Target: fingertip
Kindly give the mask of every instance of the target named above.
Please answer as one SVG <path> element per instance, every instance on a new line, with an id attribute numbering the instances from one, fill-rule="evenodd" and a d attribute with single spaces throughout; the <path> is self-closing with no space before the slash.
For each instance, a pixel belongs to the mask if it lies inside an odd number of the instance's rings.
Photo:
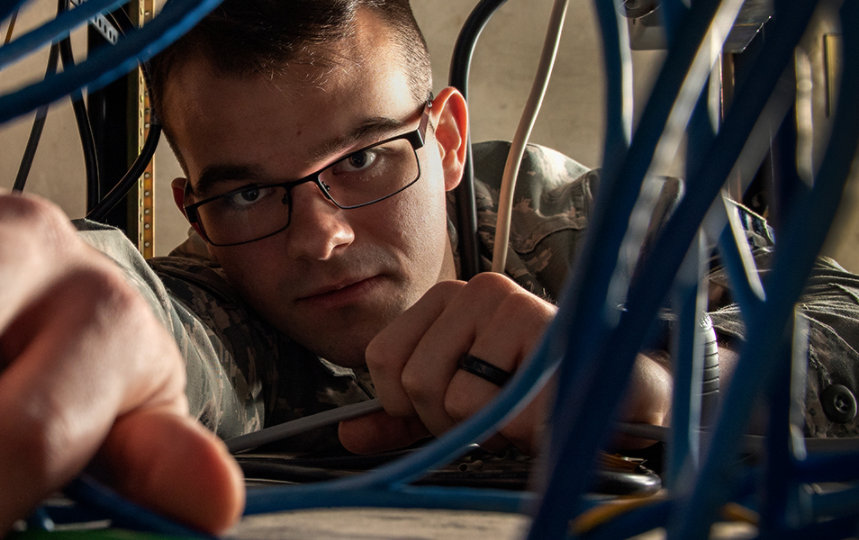
<path id="1" fill-rule="evenodd" d="M 345 449 L 353 454 L 364 455 L 375 453 L 380 451 L 379 446 L 380 442 L 377 436 L 373 434 L 375 424 L 365 416 L 357 418 L 343 421 L 338 424 L 338 438 Z"/>
<path id="2" fill-rule="evenodd" d="M 383 411 L 378 411 L 364 416 L 340 422 L 338 429 L 338 437 L 346 450 L 355 454 L 365 455 L 398 449 L 407 447 L 432 435 L 417 417 L 394 417 Z"/>
<path id="3" fill-rule="evenodd" d="M 224 445 L 216 436 L 190 418 L 171 414 L 145 413 L 121 419 L 109 436 L 99 457 L 109 474 L 111 483 L 123 494 L 143 506 L 200 530 L 216 534 L 224 532 L 237 522 L 243 511 L 245 500 L 244 482 L 241 470 Z"/>
<path id="4" fill-rule="evenodd" d="M 198 483 L 190 489 L 187 497 L 199 496 L 199 494 L 211 494 L 212 498 L 207 505 L 196 507 L 189 514 L 191 524 L 215 534 L 223 533 L 237 522 L 241 517 L 245 504 L 244 476 L 238 464 L 229 452 L 225 444 L 215 435 L 198 424 L 194 423 L 201 438 L 201 443 L 198 449 L 191 450 L 191 454 L 194 458 L 192 476 L 198 478 Z"/>

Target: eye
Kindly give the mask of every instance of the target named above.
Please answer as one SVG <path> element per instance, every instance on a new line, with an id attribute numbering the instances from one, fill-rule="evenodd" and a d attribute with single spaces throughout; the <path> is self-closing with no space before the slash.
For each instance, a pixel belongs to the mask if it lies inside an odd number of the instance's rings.
<path id="1" fill-rule="evenodd" d="M 235 207 L 244 208 L 252 206 L 273 193 L 273 188 L 269 188 L 257 186 L 251 186 L 249 187 L 235 192 L 225 197 L 229 204 Z"/>
<path id="2" fill-rule="evenodd" d="M 364 149 L 351 154 L 335 165 L 335 172 L 344 173 L 357 172 L 369 168 L 376 160 L 378 156 L 374 149 Z"/>

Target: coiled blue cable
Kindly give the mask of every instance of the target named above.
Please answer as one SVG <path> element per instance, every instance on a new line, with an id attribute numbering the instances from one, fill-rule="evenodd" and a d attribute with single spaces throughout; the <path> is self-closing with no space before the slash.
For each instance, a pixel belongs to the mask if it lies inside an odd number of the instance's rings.
<path id="1" fill-rule="evenodd" d="M 333 491 L 327 488 L 317 489 L 312 486 L 292 486 L 281 488 L 266 487 L 248 490 L 248 502 L 245 515 L 250 515 L 288 510 L 295 510 L 315 508 L 354 507 L 445 509 L 520 513 L 534 502 L 534 494 L 528 492 L 477 488 L 421 486 L 396 486 L 391 489 L 381 487 L 361 488 L 351 488 L 339 491 Z"/>
<path id="2" fill-rule="evenodd" d="M 688 71 L 694 60 L 699 43 L 719 6 L 719 1 L 708 0 L 695 3 L 678 33 L 675 46 L 670 49 L 626 156 L 607 156 L 594 215 L 579 265 L 573 275 L 572 286 L 575 296 L 565 299 L 576 303 L 575 314 L 568 329 L 571 344 L 561 365 L 558 387 L 564 389 L 556 402 L 552 417 L 552 436 L 546 470 L 549 477 L 542 504 L 531 529 L 530 538 L 556 538 L 564 534 L 571 511 L 566 502 L 584 493 L 589 480 L 579 464 L 590 464 L 607 434 L 608 426 L 604 419 L 611 417 L 638 347 L 625 358 L 599 354 L 600 347 L 613 340 L 627 342 L 627 335 L 610 337 L 610 330 L 618 325 L 619 312 L 612 313 L 611 280 L 626 227 L 626 217 L 630 216 L 656 147 L 687 78 Z M 701 86 L 704 81 L 688 81 L 693 86 Z M 614 166 L 610 160 L 620 160 L 620 166 Z M 612 385 L 600 384 L 612 380 Z"/>
<path id="3" fill-rule="evenodd" d="M 745 418 L 753 398 L 776 369 L 770 352 L 781 333 L 794 301 L 799 295 L 828 229 L 859 142 L 859 106 L 854 98 L 859 90 L 859 74 L 855 68 L 844 70 L 838 93 L 839 110 L 835 118 L 829 143 L 813 189 L 807 200 L 797 200 L 787 213 L 788 219 L 779 240 L 780 246 L 775 252 L 766 300 L 760 314 L 748 321 L 748 333 L 757 339 L 745 341 L 722 415 L 730 419 Z M 727 450 L 735 448 L 744 428 L 743 422 L 718 422 L 711 450 L 698 478 L 686 512 L 678 512 L 678 523 L 672 528 L 677 538 L 701 537 L 712 521 L 715 508 L 726 499 L 722 488 L 725 472 L 730 470 L 733 453 Z M 859 6 L 854 2 L 845 2 L 841 8 L 842 41 L 844 58 L 854 58 L 859 52 L 859 37 L 855 34 L 859 19 Z M 803 17 L 795 2 L 783 2 L 779 7 L 784 20 Z"/>
<path id="4" fill-rule="evenodd" d="M 587 506 L 580 495 L 585 485 L 583 478 L 568 482 L 576 473 L 584 478 L 605 432 L 605 412 L 613 409 L 620 389 L 598 402 L 575 396 L 570 400 L 560 400 L 556 412 L 553 445 L 565 440 L 557 437 L 572 427 L 579 442 L 590 436 L 580 451 L 567 452 L 568 446 L 550 448 L 550 474 L 560 477 L 545 490 L 540 502 L 531 494 L 485 490 L 414 487 L 405 485 L 432 467 L 456 458 L 468 444 L 484 437 L 520 406 L 550 375 L 565 350 L 570 351 L 561 375 L 563 392 L 570 395 L 592 384 L 592 378 L 573 385 L 577 376 L 598 363 L 598 358 L 616 359 L 607 353 L 614 352 L 631 362 L 648 325 L 672 277 L 659 280 L 663 292 L 640 290 L 654 283 L 642 278 L 630 292 L 630 309 L 616 321 L 603 319 L 602 299 L 609 287 L 608 278 L 597 280 L 598 290 L 589 296 L 586 292 L 594 284 L 587 279 L 614 267 L 612 247 L 620 244 L 624 231 L 607 222 L 632 211 L 635 195 L 646 171 L 656 138 L 663 128 L 674 99 L 691 58 L 686 53 L 669 53 L 668 66 L 660 76 L 653 105 L 648 106 L 635 142 L 627 149 L 615 130 L 611 147 L 621 151 L 609 155 L 620 165 L 607 164 L 598 206 L 596 234 L 608 247 L 593 246 L 589 249 L 600 255 L 570 285 L 557 315 L 535 355 L 487 408 L 414 455 L 364 475 L 324 484 L 253 490 L 248 493 L 248 513 L 322 506 L 413 506 L 443 508 L 466 508 L 520 511 L 527 506 L 542 504 L 532 528 L 532 537 L 563 537 L 568 516 Z M 694 537 L 712 522 L 713 509 L 731 495 L 731 489 L 722 476 L 743 426 L 722 427 L 743 416 L 743 403 L 734 396 L 759 387 L 750 382 L 733 390 L 730 397 L 735 417 L 729 422 L 720 421 L 715 439 L 726 454 L 721 463 L 711 452 L 691 500 L 681 503 L 690 516 L 675 529 L 678 537 Z M 858 110 L 849 99 L 859 88 L 855 70 L 842 80 L 841 106 L 831 146 L 810 201 L 814 216 L 829 216 L 840 191 L 839 181 L 846 177 L 844 156 L 852 156 L 856 147 Z M 809 268 L 827 226 L 816 224 L 810 239 L 804 236 L 808 231 L 788 230 L 782 257 L 775 261 L 769 296 L 784 296 L 779 302 L 767 300 L 760 316 L 787 312 L 803 281 L 802 268 Z M 731 114 L 708 156 L 701 161 L 703 187 L 717 189 L 727 172 L 706 168 L 738 152 L 744 136 L 752 129 L 741 122 L 742 114 L 753 117 L 763 105 L 754 100 Z M 716 195 L 705 191 L 685 198 L 667 229 L 680 231 L 659 241 L 653 253 L 667 253 L 666 259 L 654 256 L 657 261 L 678 260 L 688 245 L 683 236 L 694 229 L 704 212 L 695 212 Z M 696 28 L 681 32 L 673 48 L 689 50 L 713 3 L 698 2 L 683 23 Z M 859 23 L 855 3 L 846 2 L 845 9 L 845 58 L 856 57 L 855 33 L 846 34 Z M 631 342 L 601 351 L 599 340 L 623 335 Z M 755 354 L 767 360 L 766 340 L 743 350 L 743 359 Z M 574 415 L 592 415 L 601 425 L 589 431 L 578 429 L 582 421 Z M 68 75 L 62 82 L 71 86 L 91 76 L 92 70 Z M 779 321 L 754 323 L 751 331 L 764 332 L 779 328 Z M 16 101 L 9 96 L 0 97 L 0 121 L 8 111 Z M 139 43 L 130 49 L 151 57 L 159 48 Z M 116 72 L 123 72 L 122 62 L 111 57 L 103 62 Z M 796 24 L 813 2 L 802 2 L 794 16 Z M 756 70 L 756 84 L 776 78 Z M 734 380 L 753 379 L 759 374 L 748 370 Z M 786 254 L 804 254 L 798 268 L 795 256 L 785 263 Z M 181 11 L 166 11 L 156 19 L 169 15 L 178 21 Z M 752 89 L 744 97 L 766 94 L 765 88 Z M 553 509 L 561 513 L 554 522 L 544 521 Z M 666 519 L 662 513 L 646 518 L 657 524 Z M 782 57 L 762 55 L 766 60 L 764 66 Z M 591 339 L 578 339 L 587 337 L 596 326 L 598 336 Z M 658 512 L 679 508 L 666 503 Z M 42 90 L 38 101 L 54 95 Z M 772 48 L 793 49 L 782 42 Z M 587 322 L 594 312 L 601 321 Z M 794 226 L 808 228 L 807 219 Z M 612 369 L 623 371 L 623 360 Z M 94 86 L 104 79 L 93 75 Z M 164 39 L 163 47 L 179 34 Z M 798 39 L 798 33 L 789 34 L 788 40 Z M 820 467 L 824 469 L 834 464 L 825 461 Z M 854 455 L 843 458 L 855 464 Z M 541 536 L 543 530 L 558 533 Z M 653 265 L 646 270 L 655 272 Z"/>
<path id="5" fill-rule="evenodd" d="M 698 166 L 700 171 L 694 175 L 695 189 L 687 192 L 664 228 L 664 232 L 651 251 L 650 260 L 659 263 L 649 265 L 641 271 L 640 278 L 630 291 L 628 304 L 615 334 L 607 341 L 608 345 L 603 356 L 606 369 L 600 376 L 607 380 L 623 380 L 641 341 L 648 322 L 659 305 L 672 280 L 672 269 L 676 269 L 682 259 L 700 221 L 727 175 L 768 96 L 771 89 L 768 85 L 774 84 L 789 58 L 800 32 L 788 33 L 775 30 L 770 34 L 784 37 L 770 41 L 772 55 L 762 55 L 766 61 L 756 71 L 755 84 L 741 87 L 736 102 L 742 105 L 729 111 L 723 129 L 718 135 L 711 150 Z M 595 427 L 584 418 L 572 428 L 578 433 Z M 803 13 L 796 13 L 798 21 Z M 733 416 L 732 422 L 741 417 Z M 589 407 L 597 407 L 589 401 Z"/>

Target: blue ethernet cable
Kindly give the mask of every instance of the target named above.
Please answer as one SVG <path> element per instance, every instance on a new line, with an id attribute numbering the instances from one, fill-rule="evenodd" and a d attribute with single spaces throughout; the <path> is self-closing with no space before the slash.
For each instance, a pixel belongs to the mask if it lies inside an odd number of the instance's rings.
<path id="1" fill-rule="evenodd" d="M 805 278 L 824 239 L 837 204 L 859 139 L 859 106 L 853 98 L 859 91 L 859 73 L 854 70 L 844 70 L 839 90 L 839 114 L 835 117 L 831 138 L 814 187 L 807 201 L 795 201 L 780 239 L 783 249 L 776 249 L 772 275 L 768 284 L 769 294 L 761 312 L 748 321 L 750 331 L 761 339 L 746 341 L 741 351 L 741 358 L 725 403 L 724 416 L 742 418 L 760 379 L 767 379 L 776 366 L 766 360 L 774 338 L 758 331 L 782 328 L 793 299 L 800 294 Z M 713 489 L 720 484 L 719 479 L 730 466 L 725 448 L 735 447 L 743 427 L 737 422 L 720 422 L 714 435 L 713 448 L 699 475 L 686 512 L 682 513 L 676 528 L 678 538 L 703 534 L 702 524 L 711 522 L 714 509 L 726 497 L 722 489 Z M 855 57 L 859 52 L 859 38 L 855 30 L 859 24 L 859 6 L 854 2 L 846 2 L 841 7 L 842 37 L 845 58 Z M 795 10 L 796 5 L 781 5 L 785 12 Z M 820 219 L 805 219 L 815 215 Z M 755 359 L 754 366 L 749 358 Z"/>
<path id="2" fill-rule="evenodd" d="M 688 70 L 693 65 L 700 41 L 720 6 L 717 0 L 696 2 L 685 18 L 665 61 L 628 152 L 622 156 L 606 156 L 603 179 L 583 252 L 579 257 L 583 263 L 574 270 L 571 287 L 574 294 L 566 297 L 565 302 L 574 302 L 575 314 L 568 329 L 575 350 L 570 349 L 561 366 L 558 387 L 566 390 L 558 396 L 552 415 L 552 439 L 548 449 L 547 482 L 543 502 L 532 525 L 530 538 L 559 537 L 565 529 L 570 514 L 569 495 L 583 493 L 588 483 L 587 474 L 569 464 L 591 462 L 608 429 L 604 420 L 619 396 L 622 384 L 594 395 L 598 380 L 625 381 L 632 358 L 601 357 L 612 359 L 597 366 L 599 345 L 611 340 L 609 333 L 618 313 L 611 313 L 612 299 L 612 279 L 620 246 L 626 231 L 626 220 L 622 217 L 631 215 L 639 190 L 675 105 L 675 98 L 685 88 L 695 102 L 703 80 L 687 80 Z M 590 419 L 573 416 L 586 408 L 591 413 Z M 681 104 L 679 108 L 691 111 L 692 104 Z"/>
<path id="3" fill-rule="evenodd" d="M 384 506 L 400 506 L 406 501 L 422 507 L 450 502 L 454 505 L 474 505 L 485 504 L 490 508 L 504 508 L 514 511 L 538 502 L 528 494 L 495 498 L 497 494 L 482 490 L 413 488 L 404 484 L 435 464 L 456 456 L 466 444 L 486 434 L 533 390 L 534 385 L 545 379 L 560 356 L 560 349 L 568 347 L 567 326 L 570 322 L 572 309 L 565 301 L 539 350 L 528 364 L 490 406 L 470 421 L 462 424 L 447 436 L 440 438 L 425 449 L 395 464 L 347 481 L 337 481 L 316 486 L 280 488 L 269 488 L 249 493 L 249 513 L 312 506 L 336 506 L 338 502 L 349 505 L 373 503 Z M 642 518 L 656 524 L 664 522 L 674 507 L 672 502 L 658 506 L 658 513 L 644 513 Z M 840 149 L 832 150 L 836 156 L 838 151 L 851 155 L 855 148 L 855 135 L 851 149 L 849 126 L 837 125 L 839 136 L 847 135 Z M 634 307 L 635 311 L 623 320 L 622 324 L 633 326 L 645 324 L 647 309 Z M 821 182 L 840 177 L 839 164 L 824 165 L 820 175 Z M 569 512 L 582 506 L 572 508 L 570 499 L 551 501 L 545 495 L 541 504 L 560 504 L 563 512 Z M 788 291 L 796 277 L 787 275 L 785 285 L 771 284 L 771 291 L 776 292 Z M 837 506 L 834 497 L 818 499 L 821 508 L 831 509 Z M 710 465 L 709 477 L 717 483 L 725 481 L 716 477 L 721 469 L 716 465 Z M 697 510 L 695 517 L 701 517 L 701 512 L 708 512 L 717 504 L 705 499 L 703 510 Z M 827 185 L 823 194 L 816 192 L 812 194 L 831 201 L 833 187 Z M 686 225 L 692 221 L 689 211 L 685 217 L 678 220 L 678 224 Z M 854 106 L 843 115 L 853 119 L 858 118 Z M 856 456 L 844 455 L 844 462 L 855 466 Z M 819 468 L 829 470 L 833 462 L 823 461 Z M 729 448 L 734 434 L 719 435 L 726 439 Z M 692 523 L 698 527 L 709 524 L 708 516 L 700 523 Z M 853 57 L 857 49 L 854 45 L 845 58 Z M 810 466 L 806 472 L 813 478 L 816 471 Z M 853 28 L 859 21 L 854 14 L 852 20 Z M 856 85 L 854 80 L 850 88 L 855 96 Z M 626 155 L 636 155 L 634 146 Z M 717 175 L 713 172 L 711 180 L 715 183 Z M 768 303 L 766 309 L 777 310 Z M 790 237 L 786 246 L 793 247 Z M 569 384 L 565 389 L 575 389 Z M 724 492 L 720 492 L 719 496 L 725 498 Z M 694 529 L 682 529 L 684 533 Z M 825 204 L 814 199 L 820 206 Z M 816 250 L 808 252 L 813 256 Z M 731 152 L 723 148 L 724 153 Z"/>
<path id="4" fill-rule="evenodd" d="M 124 4 L 127 0 L 88 0 L 79 7 L 59 13 L 56 17 L 37 28 L 19 37 L 0 48 L 0 69 L 4 68 L 41 47 L 47 44 L 65 37 L 77 26 L 102 13 L 115 9 Z"/>
<path id="5" fill-rule="evenodd" d="M 685 251 L 685 247 L 678 247 L 688 245 L 688 237 L 685 241 L 679 242 L 677 236 L 682 235 L 691 236 L 696 227 L 692 225 L 696 219 L 702 216 L 724 176 L 714 175 L 715 165 L 724 165 L 726 156 L 721 152 L 714 152 L 713 156 L 719 156 L 719 159 L 711 159 L 706 162 L 709 166 L 703 173 L 712 176 L 712 182 L 706 182 L 714 191 L 709 195 L 702 197 L 701 187 L 705 182 L 696 183 L 697 188 L 693 195 L 704 204 L 699 204 L 694 210 L 689 204 L 685 204 L 686 208 L 683 210 L 684 203 L 691 199 L 688 194 L 665 228 L 667 240 L 661 239 L 663 246 L 677 246 L 672 256 L 673 263 L 667 264 L 666 252 L 671 250 L 661 249 L 657 243 L 652 253 L 652 259 L 659 261 L 660 271 L 664 271 L 665 267 L 675 267 Z M 658 304 L 662 296 L 661 291 L 666 290 L 671 278 L 670 275 L 658 275 L 659 278 L 663 283 L 656 287 L 653 280 L 642 276 L 640 288 L 652 296 L 649 301 L 644 303 L 644 307 L 638 302 L 633 302 L 631 293 L 628 309 L 622 316 L 627 319 L 639 318 L 636 325 L 633 321 L 625 325 L 627 330 L 634 329 L 639 332 L 641 328 L 634 328 L 646 324 L 649 316 Z M 737 144 L 741 144 L 744 139 L 741 132 L 748 132 L 748 128 L 741 129 L 739 134 L 733 130 L 733 124 L 742 125 L 744 120 L 740 114 L 734 114 L 735 118 L 731 121 L 729 112 L 729 120 L 726 120 L 725 129 L 718 136 L 717 143 L 727 148 Z M 775 80 L 781 71 L 776 71 L 771 77 L 761 76 L 768 71 L 758 69 L 755 83 L 758 87 L 746 92 L 757 95 L 760 103 L 751 107 L 743 109 L 743 113 L 753 119 L 762 105 L 763 101 L 768 92 L 762 92 L 761 84 L 766 84 L 770 79 Z M 792 46 L 779 43 L 778 39 L 797 40 L 800 32 L 787 33 L 787 37 L 773 39 L 771 47 L 775 50 L 788 51 L 782 53 L 780 58 L 778 55 L 767 57 L 767 66 L 761 66 L 770 70 L 776 67 L 772 62 L 777 61 L 772 58 L 777 58 L 787 62 L 785 56 L 792 50 Z M 616 376 L 607 380 L 618 380 L 623 377 L 622 373 L 626 365 L 618 367 L 618 356 L 630 362 L 634 354 L 635 350 L 628 350 L 625 355 L 614 355 L 606 353 L 604 358 L 612 360 L 603 363 L 607 365 L 612 363 L 612 368 L 617 368 L 612 374 Z M 569 482 L 576 481 L 571 472 L 564 474 L 558 474 L 558 469 L 550 466 L 553 481 L 557 481 L 560 489 L 564 489 L 566 493 L 580 493 L 571 488 Z M 586 394 L 587 384 L 573 385 L 568 379 L 562 379 L 561 386 L 568 389 L 567 394 L 578 396 L 578 390 L 584 387 L 586 398 L 591 411 L 600 409 L 592 400 L 595 396 Z M 596 426 L 587 423 L 586 419 L 581 419 L 579 424 L 572 424 L 561 421 L 560 425 L 571 433 L 592 433 L 589 429 L 599 430 L 601 426 Z M 607 341 L 614 343 L 621 341 L 628 343 L 637 342 L 640 336 L 632 338 L 629 332 L 622 332 L 618 331 L 615 337 Z M 794 21 L 799 22 L 803 16 L 803 10 L 795 7 L 791 17 L 795 17 Z M 571 457 L 571 453 L 565 453 L 564 450 L 569 449 L 572 453 L 575 449 L 568 447 L 564 447 L 561 453 L 567 461 L 575 461 L 575 457 Z M 556 516 L 563 510 L 556 505 L 561 503 L 555 503 L 551 510 L 547 510 L 547 514 L 554 511 Z M 582 445 L 582 437 L 577 437 L 578 450 Z M 560 497 L 553 497 L 554 493 L 548 497 L 553 501 L 560 501 Z M 563 526 L 560 518 L 558 518 L 558 526 Z M 781 33 L 775 31 L 771 33 L 777 36 Z M 547 537 L 553 534 L 544 531 Z M 605 376 L 607 372 L 602 372 L 601 377 Z M 738 149 L 730 153 L 735 155 Z M 738 98 L 737 102 L 745 102 Z M 659 270 L 652 273 L 659 274 Z M 535 523 L 535 528 L 540 524 Z M 659 85 L 656 92 L 659 92 Z M 734 161 L 730 159 L 729 163 Z M 647 277 L 655 277 L 651 275 Z"/>
<path id="6" fill-rule="evenodd" d="M 603 63 L 605 67 L 605 106 L 604 110 L 606 126 L 603 144 L 603 156 L 623 156 L 628 150 L 631 135 L 633 91 L 632 86 L 632 62 L 626 29 L 621 27 L 627 23 L 618 15 L 618 10 L 622 9 L 619 2 L 613 1 L 594 2 L 603 46 Z"/>
<path id="7" fill-rule="evenodd" d="M 71 503 L 61 502 L 55 503 L 49 502 L 38 508 L 32 518 L 28 520 L 26 533 L 22 534 L 22 538 L 31 538 L 41 530 L 47 534 L 53 531 L 71 533 L 90 534 L 94 537 L 115 538 L 152 538 L 157 537 L 214 539 L 214 537 L 188 527 L 136 504 L 123 497 L 86 474 L 82 474 L 62 490 Z"/>
<path id="8" fill-rule="evenodd" d="M 680 264 L 674 283 L 669 294 L 670 304 L 677 316 L 675 330 L 670 350 L 674 391 L 672 397 L 672 428 L 666 451 L 667 457 L 663 475 L 666 488 L 672 491 L 685 477 L 685 469 L 696 466 L 700 458 L 700 441 L 698 434 L 702 424 L 703 404 L 702 390 L 705 355 L 703 337 L 698 325 L 705 315 L 707 304 L 705 284 L 706 253 L 708 240 L 702 227 L 692 242 L 685 258 Z M 691 115 L 687 129 L 686 165 L 687 189 L 694 189 L 694 170 L 689 170 L 712 143 L 717 129 L 710 114 L 710 108 L 714 95 L 711 84 L 705 84 Z M 674 23 L 688 12 L 688 7 L 681 2 L 664 2 L 662 8 L 669 43 L 676 31 Z"/>
<path id="9" fill-rule="evenodd" d="M 219 4 L 221 0 L 174 0 L 167 3 L 155 19 L 144 26 L 129 33 L 114 46 L 100 48 L 83 62 L 68 70 L 0 97 L 0 123 L 25 114 L 45 104 L 52 102 L 86 86 L 91 90 L 99 88 L 123 75 L 137 66 L 139 62 L 150 58 L 187 31 Z M 95 4 L 99 0 L 90 0 L 81 6 L 69 12 L 69 17 L 91 3 Z M 110 0 L 100 0 L 99 5 L 112 5 Z M 46 34 L 53 34 L 53 26 L 51 31 L 43 30 Z M 0 51 L 0 59 L 4 53 L 4 46 Z"/>
<path id="10" fill-rule="evenodd" d="M 64 489 L 64 493 L 78 504 L 85 506 L 88 511 L 98 512 L 102 511 L 110 519 L 111 527 L 136 531 L 151 532 L 186 538 L 214 539 L 213 537 L 187 527 L 139 506 L 122 497 L 93 479 L 85 475 L 81 475 L 73 481 Z"/>
<path id="11" fill-rule="evenodd" d="M 630 291 L 627 309 L 621 316 L 623 320 L 615 334 L 608 341 L 612 347 L 603 354 L 605 369 L 601 376 L 613 380 L 624 379 L 624 374 L 631 363 L 647 323 L 671 282 L 672 276 L 666 272 L 666 268 L 676 268 L 683 256 L 696 228 L 694 224 L 700 220 L 717 192 L 742 146 L 754 120 L 762 108 L 771 89 L 790 57 L 794 45 L 799 38 L 812 6 L 794 6 L 791 16 L 777 21 L 779 25 L 771 32 L 768 51 L 756 72 L 754 84 L 742 85 L 735 102 L 740 105 L 730 111 L 709 155 L 699 164 L 700 171 L 696 176 L 696 189 L 687 193 L 664 228 L 664 233 L 653 248 L 650 259 L 659 263 L 643 270 L 637 287 Z M 577 424 L 565 424 L 565 428 L 575 433 L 590 433 L 601 428 L 585 417 L 577 419 Z M 558 468 L 553 468 L 553 479 L 558 479 L 559 487 L 572 473 L 558 474 Z M 571 446 L 575 441 L 570 441 L 562 447 L 562 453 L 569 459 L 568 451 L 576 451 Z M 570 384 L 569 388 L 576 388 L 571 381 L 562 380 L 560 384 Z M 588 399 L 604 397 L 590 395 L 583 389 Z M 735 418 L 743 417 L 741 412 Z M 595 407 L 590 401 L 588 406 Z"/>

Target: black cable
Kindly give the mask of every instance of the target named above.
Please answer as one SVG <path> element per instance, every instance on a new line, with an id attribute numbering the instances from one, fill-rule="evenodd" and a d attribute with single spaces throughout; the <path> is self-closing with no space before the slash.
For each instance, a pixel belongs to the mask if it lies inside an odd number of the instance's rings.
<path id="1" fill-rule="evenodd" d="M 473 178 L 474 176 L 470 135 L 467 142 L 467 152 L 462 181 L 456 191 L 456 211 L 461 278 L 467 280 L 479 273 L 479 246 L 477 232 L 477 217 Z M 478 37 L 492 15 L 507 0 L 482 0 L 472 11 L 461 30 L 454 48 L 449 79 L 450 85 L 456 88 L 467 98 L 468 78 L 472 55 Z"/>
<path id="2" fill-rule="evenodd" d="M 46 120 L 49 105 L 45 105 L 37 109 L 30 134 L 18 171 L 13 187 L 13 191 L 23 191 L 28 178 Z M 50 49 L 48 63 L 46 70 L 45 77 L 46 78 L 56 73 L 58 63 L 59 47 L 55 42 Z"/>
<path id="3" fill-rule="evenodd" d="M 124 35 L 137 27 L 137 26 L 128 14 L 128 13 L 124 7 L 112 12 L 104 14 L 113 24 L 117 29 L 120 35 Z M 122 20 L 117 19 L 115 15 L 116 11 L 122 14 Z"/>
<path id="4" fill-rule="evenodd" d="M 45 105 L 37 110 L 31 131 L 13 187 L 13 191 L 23 191 L 25 187 L 45 124 L 49 105 Z M 48 64 L 46 71 L 45 78 L 56 73 L 58 62 L 58 57 L 61 51 L 61 43 L 53 43 L 50 49 Z M 110 13 L 109 15 L 116 27 L 123 33 L 134 27 L 125 10 L 121 10 L 125 19 L 125 24 L 120 24 Z M 97 175 L 97 161 L 94 154 L 94 142 L 92 143 L 93 154 L 86 154 L 86 145 L 84 143 L 86 160 L 89 180 L 92 163 L 96 163 L 95 170 Z M 64 58 L 64 66 L 70 65 L 66 62 L 74 63 L 70 43 L 67 39 L 62 42 L 67 43 L 68 49 Z M 58 5 L 58 14 L 68 8 L 68 4 L 61 1 Z M 84 109 L 86 129 L 91 135 L 92 129 Z M 80 123 L 80 113 L 76 107 L 75 114 Z M 85 136 L 82 134 L 82 141 Z M 10 32 L 12 23 L 10 23 Z"/>
<path id="5" fill-rule="evenodd" d="M 152 122 L 141 152 L 122 179 L 87 213 L 86 218 L 98 221 L 104 220 L 108 212 L 122 200 L 137 180 L 144 172 L 146 167 L 154 155 L 161 133 L 160 123 Z"/>
<path id="6" fill-rule="evenodd" d="M 98 202 L 100 190 L 100 176 L 94 136 L 87 111 L 82 92 L 78 91 L 71 94 L 73 108 L 84 155 L 87 183 L 87 208 L 93 208 Z M 66 36 L 59 42 L 61 59 L 66 70 L 75 65 L 70 36 Z M 58 11 L 64 11 L 69 9 L 69 0 L 58 0 Z"/>
<path id="7" fill-rule="evenodd" d="M 152 112 L 149 130 L 145 141 L 138 156 L 123 176 L 100 201 L 88 210 L 86 218 L 96 221 L 103 221 L 107 215 L 127 194 L 139 177 L 144 173 L 147 166 L 153 157 L 159 141 L 162 129 L 157 117 Z M 122 16 L 120 20 L 112 13 L 106 15 L 116 27 L 122 36 L 137 27 L 124 9 L 120 9 Z M 146 86 L 150 88 L 148 63 L 142 63 L 141 68 Z"/>
<path id="8" fill-rule="evenodd" d="M 134 184 L 143 173 L 153 157 L 159 141 L 162 130 L 160 122 L 155 114 L 151 111 L 149 131 L 139 154 L 126 173 L 97 204 L 88 211 L 86 218 L 96 221 L 103 221 L 107 215 L 127 194 Z M 151 88 L 148 63 L 144 63 L 140 65 L 146 87 Z M 128 24 L 134 26 L 127 14 L 123 11 Z M 122 33 L 123 26 L 117 25 Z"/>

